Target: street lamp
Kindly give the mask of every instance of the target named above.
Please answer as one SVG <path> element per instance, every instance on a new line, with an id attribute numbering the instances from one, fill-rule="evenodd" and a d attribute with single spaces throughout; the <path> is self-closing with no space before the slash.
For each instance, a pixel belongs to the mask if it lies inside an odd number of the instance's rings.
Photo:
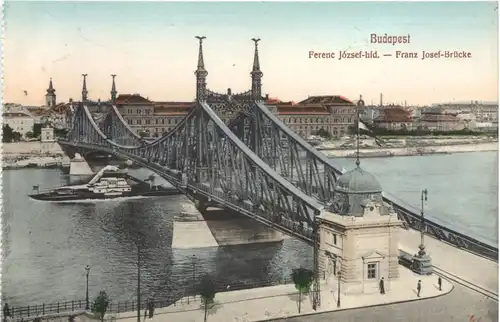
<path id="1" fill-rule="evenodd" d="M 413 271 L 421 275 L 428 275 L 432 274 L 433 269 L 432 268 L 432 260 L 430 256 L 426 254 L 424 242 L 425 223 L 424 212 L 424 201 L 427 201 L 428 192 L 427 189 L 421 190 L 421 214 L 420 218 L 421 220 L 420 227 L 420 231 L 421 239 L 418 253 L 413 256 Z"/>
<path id="2" fill-rule="evenodd" d="M 195 266 L 196 256 L 194 255 L 192 255 L 192 273 L 193 285 L 195 284 L 196 278 L 196 273 Z"/>
<path id="3" fill-rule="evenodd" d="M 87 264 L 85 268 L 86 276 L 86 305 L 85 309 L 88 310 L 89 310 L 89 280 L 90 266 L 88 265 Z"/>
<path id="4" fill-rule="evenodd" d="M 340 269 L 337 273 L 338 279 L 338 289 L 337 304 L 337 308 L 340 308 L 341 304 L 340 297 L 340 287 L 341 277 L 341 273 Z"/>
<path id="5" fill-rule="evenodd" d="M 137 322 L 139 322 L 141 321 L 140 302 L 141 304 L 140 285 L 140 245 L 138 240 L 137 245 Z"/>
<path id="6" fill-rule="evenodd" d="M 424 201 L 427 201 L 427 197 L 428 193 L 427 189 L 425 189 L 421 191 L 421 226 L 420 224 L 421 243 L 419 247 L 419 254 L 421 257 L 426 254 L 425 253 L 424 236 L 425 227 L 424 208 Z"/>

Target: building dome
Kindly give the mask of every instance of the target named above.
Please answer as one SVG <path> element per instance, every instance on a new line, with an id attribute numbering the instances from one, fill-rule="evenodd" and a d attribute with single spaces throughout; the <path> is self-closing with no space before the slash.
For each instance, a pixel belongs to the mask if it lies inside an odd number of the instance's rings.
<path id="1" fill-rule="evenodd" d="M 347 193 L 349 194 L 353 193 L 358 194 L 367 194 L 380 193 L 382 192 L 382 188 L 375 176 L 368 172 L 357 166 L 357 167 L 345 173 L 338 178 L 335 190 L 341 192 Z"/>
<path id="2" fill-rule="evenodd" d="M 358 106 L 356 107 L 364 107 L 365 105 L 365 103 L 363 99 L 362 100 L 362 95 L 361 94 L 359 100 L 358 100 L 356 105 Z"/>

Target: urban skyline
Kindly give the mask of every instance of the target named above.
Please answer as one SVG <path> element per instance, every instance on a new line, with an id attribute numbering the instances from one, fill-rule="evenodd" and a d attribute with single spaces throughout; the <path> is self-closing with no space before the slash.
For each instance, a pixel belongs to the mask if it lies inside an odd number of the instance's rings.
<path id="1" fill-rule="evenodd" d="M 5 6 L 4 101 L 41 106 L 49 78 L 53 78 L 59 101 L 79 99 L 82 85 L 81 73 L 89 74 L 87 82 L 89 97 L 93 99 L 109 97 L 111 74 L 117 74 L 118 93 L 138 93 L 157 101 L 191 101 L 195 95 L 195 71 L 198 45 L 194 35 L 207 36 L 204 48 L 208 88 L 223 93 L 230 87 L 234 94 L 250 88 L 250 73 L 253 55 L 253 44 L 250 38 L 258 36 L 263 39 L 259 44 L 264 93 L 285 101 L 299 101 L 313 95 L 341 95 L 356 101 L 361 93 L 365 102 L 378 104 L 380 92 L 390 101 L 424 105 L 446 101 L 498 101 L 497 18 L 494 3 L 322 3 L 308 4 L 306 9 L 303 3 L 243 3 L 115 3 L 7 2 Z M 472 52 L 472 59 L 408 60 L 385 57 L 375 60 L 365 59 L 361 60 L 311 59 L 308 52 L 338 52 L 344 50 L 376 50 L 380 53 L 398 50 L 413 51 L 462 50 Z M 395 35 L 411 34 L 411 44 L 370 44 L 371 33 Z"/>
<path id="2" fill-rule="evenodd" d="M 383 96 L 382 105 L 381 105 L 380 94 L 378 100 L 366 100 L 362 93 L 361 94 L 362 98 L 366 106 L 391 106 L 425 107 L 427 106 L 445 104 L 469 104 L 473 102 L 480 104 L 498 104 L 498 101 L 479 101 L 474 99 L 461 101 L 449 101 L 443 100 L 424 105 L 418 104 L 414 104 L 405 100 L 400 102 L 393 101 L 389 98 L 386 97 L 384 93 L 381 93 Z M 154 102 L 162 102 L 165 100 L 159 100 L 133 91 L 129 92 L 121 92 L 117 89 L 118 95 L 139 95 Z M 68 98 L 76 101 L 81 101 L 81 91 L 75 95 L 69 95 Z M 57 92 L 57 86 L 54 85 L 54 90 L 56 91 L 57 103 L 67 103 L 69 100 L 61 101 Z M 17 104 L 19 105 L 30 106 L 29 104 L 23 104 L 23 102 L 5 101 L 4 104 Z M 110 94 L 108 91 L 108 95 L 103 97 L 95 97 L 95 99 L 99 99 L 104 102 L 110 98 Z M 345 97 L 355 102 L 359 99 L 359 94 L 358 97 Z M 193 93 L 193 98 L 185 100 L 186 102 L 194 101 L 195 97 L 195 93 Z M 46 93 L 46 89 L 43 93 L 39 93 L 43 98 Z M 288 102 L 288 99 L 279 97 L 284 102 Z M 44 106 L 43 102 L 39 104 L 32 106 Z M 276 99 L 271 94 L 270 99 Z M 303 99 L 310 97 L 312 96 L 310 94 Z M 90 97 L 90 99 L 94 99 L 94 97 Z M 63 92 L 63 96 L 66 96 Z M 298 104 L 298 101 L 294 102 Z M 116 77 L 117 75 L 112 74 Z M 267 93 L 264 93 L 265 96 Z M 43 99 L 39 100 L 43 101 Z M 110 89 L 111 91 L 111 84 Z"/>

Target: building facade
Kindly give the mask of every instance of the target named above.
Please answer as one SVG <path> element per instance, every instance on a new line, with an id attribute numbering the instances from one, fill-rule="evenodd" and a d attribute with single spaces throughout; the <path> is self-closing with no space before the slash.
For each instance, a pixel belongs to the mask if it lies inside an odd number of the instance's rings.
<path id="1" fill-rule="evenodd" d="M 356 107 L 351 101 L 341 96 L 314 96 L 298 103 L 280 101 L 266 96 L 265 104 L 270 110 L 275 112 L 280 119 L 299 135 L 305 138 L 321 130 L 327 131 L 334 137 L 344 136 L 352 126 L 355 119 Z M 172 130 L 189 112 L 194 107 L 194 102 L 153 102 L 137 94 L 120 94 L 115 101 L 120 112 L 131 128 L 138 134 L 155 137 L 160 136 Z M 217 113 L 226 124 L 236 117 L 238 109 L 218 108 L 227 97 L 238 103 L 238 96 L 232 95 L 229 89 L 225 99 L 219 96 L 213 98 L 213 103 L 210 96 L 207 100 L 210 105 L 215 107 Z M 231 106 L 226 103 L 225 107 Z"/>
<path id="2" fill-rule="evenodd" d="M 379 110 L 379 114 L 373 121 L 374 126 L 390 130 L 401 130 L 405 129 L 408 130 L 412 130 L 414 126 L 412 116 L 412 112 L 403 108 L 399 107 L 390 107 Z"/>
<path id="3" fill-rule="evenodd" d="M 399 236 L 402 224 L 393 209 L 384 204 L 382 197 L 382 189 L 375 177 L 361 168 L 357 161 L 357 167 L 343 174 L 338 180 L 335 188 L 336 196 L 333 204 L 322 212 L 316 219 L 319 225 L 320 235 L 319 268 L 328 285 L 334 289 L 341 289 L 343 294 L 361 294 L 378 293 L 380 284 L 382 280 L 387 284 L 385 290 L 389 291 L 390 281 L 399 278 L 398 248 Z M 340 281 L 341 285 L 334 285 Z"/>
<path id="4" fill-rule="evenodd" d="M 335 95 L 329 96 L 312 96 L 296 104 L 291 103 L 282 103 L 276 104 L 279 118 L 300 136 L 305 138 L 321 130 L 325 130 L 334 137 L 342 137 L 351 130 L 356 118 L 356 105 L 351 101 L 344 97 Z"/>
<path id="5" fill-rule="evenodd" d="M 26 137 L 26 134 L 33 131 L 34 124 L 35 124 L 33 116 L 26 112 L 20 111 L 14 112 L 5 112 L 2 114 L 3 120 L 3 125 L 8 125 L 14 132 L 18 132 L 24 137 Z"/>
<path id="6" fill-rule="evenodd" d="M 443 132 L 448 131 L 456 131 L 465 129 L 468 126 L 466 121 L 462 120 L 451 114 L 435 113 L 427 112 L 422 114 L 422 118 L 418 119 L 418 123 L 417 127 L 427 130 Z"/>

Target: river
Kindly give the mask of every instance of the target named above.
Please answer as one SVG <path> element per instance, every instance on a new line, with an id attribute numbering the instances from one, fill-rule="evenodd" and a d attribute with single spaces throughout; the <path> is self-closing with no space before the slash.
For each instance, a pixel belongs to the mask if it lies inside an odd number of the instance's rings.
<path id="1" fill-rule="evenodd" d="M 173 294 L 189 293 L 195 279 L 203 273 L 212 273 L 220 283 L 249 283 L 279 279 L 288 275 L 293 267 L 312 266 L 312 248 L 290 238 L 279 244 L 237 246 L 188 250 L 172 250 L 172 218 L 180 211 L 180 203 L 187 201 L 183 196 L 61 204 L 37 202 L 26 197 L 32 190 L 32 186 L 38 184 L 46 188 L 68 183 L 69 178 L 56 169 L 22 169 L 3 171 L 3 210 L 2 241 L 3 247 L 2 296 L 12 305 L 29 305 L 85 298 L 85 265 L 90 264 L 89 288 L 92 297 L 100 290 L 105 289 L 113 301 L 133 301 L 136 295 L 136 279 L 137 243 L 141 248 L 142 295 L 159 298 Z M 498 218 L 498 160 L 497 151 L 430 156 L 362 159 L 361 166 L 376 175 L 386 192 L 396 196 L 405 202 L 419 207 L 421 189 L 428 189 L 429 196 L 426 208 L 429 216 L 490 244 L 498 244 Z M 347 169 L 354 167 L 354 159 L 334 159 L 335 163 Z M 149 174 L 148 170 L 140 169 L 130 173 L 144 178 Z"/>

